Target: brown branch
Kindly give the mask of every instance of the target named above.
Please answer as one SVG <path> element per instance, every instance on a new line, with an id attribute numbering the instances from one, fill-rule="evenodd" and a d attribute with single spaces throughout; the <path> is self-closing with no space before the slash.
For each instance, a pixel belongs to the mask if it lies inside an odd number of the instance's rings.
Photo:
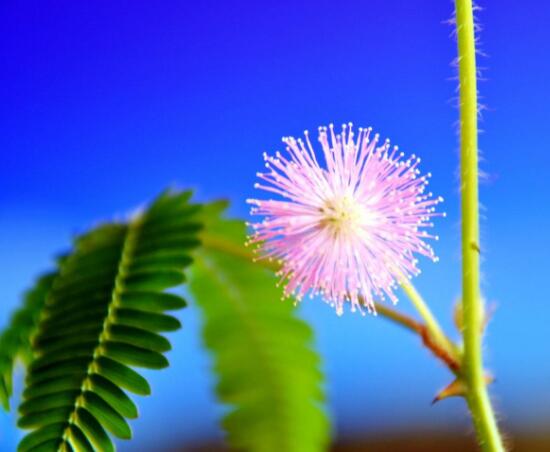
<path id="1" fill-rule="evenodd" d="M 455 359 L 446 349 L 440 346 L 437 342 L 433 340 L 427 328 L 424 324 L 409 316 L 401 313 L 392 308 L 386 306 L 379 303 L 375 303 L 376 312 L 379 314 L 392 321 L 419 335 L 424 346 L 431 351 L 433 355 L 444 363 L 453 373 L 458 374 L 460 370 L 460 362 Z"/>

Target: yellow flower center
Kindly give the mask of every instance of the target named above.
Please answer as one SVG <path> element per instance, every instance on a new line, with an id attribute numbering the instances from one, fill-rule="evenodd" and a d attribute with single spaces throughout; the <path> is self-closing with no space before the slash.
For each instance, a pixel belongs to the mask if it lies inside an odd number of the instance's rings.
<path id="1" fill-rule="evenodd" d="M 341 233 L 348 233 L 352 232 L 365 223 L 367 213 L 364 207 L 358 203 L 351 195 L 345 195 L 344 196 L 327 200 L 323 206 L 319 209 L 322 215 L 321 225 L 329 229 L 336 234 Z"/>

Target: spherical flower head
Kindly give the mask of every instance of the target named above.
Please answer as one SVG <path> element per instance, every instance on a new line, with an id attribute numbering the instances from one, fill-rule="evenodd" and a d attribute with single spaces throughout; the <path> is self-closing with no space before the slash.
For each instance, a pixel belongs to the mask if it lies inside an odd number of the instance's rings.
<path id="1" fill-rule="evenodd" d="M 256 244 L 262 258 L 274 259 L 282 265 L 278 273 L 285 286 L 285 296 L 293 295 L 300 301 L 306 293 L 321 294 L 341 315 L 345 302 L 351 302 L 352 312 L 364 305 L 369 311 L 374 311 L 374 300 L 387 297 L 395 303 L 397 299 L 394 292 L 399 282 L 419 273 L 417 255 L 423 255 L 436 261 L 433 249 L 425 242 L 427 238 L 438 238 L 425 231 L 432 225 L 431 218 L 437 215 L 434 207 L 443 200 L 425 192 L 430 174 L 421 176 L 417 166 L 421 160 L 413 155 L 406 160 L 395 145 L 392 149 L 388 140 L 380 145 L 378 135 L 372 136 L 371 128 L 359 128 L 357 135 L 350 124 L 343 126 L 341 134 L 335 134 L 333 126 L 319 128 L 319 139 L 322 149 L 322 159 L 317 156 L 306 131 L 304 140 L 285 136 L 287 155 L 264 156 L 267 171 L 256 175 L 263 181 L 254 186 L 275 195 L 277 199 L 249 199 L 252 215 L 264 216 L 263 221 L 250 224 L 254 231 L 248 242 Z"/>

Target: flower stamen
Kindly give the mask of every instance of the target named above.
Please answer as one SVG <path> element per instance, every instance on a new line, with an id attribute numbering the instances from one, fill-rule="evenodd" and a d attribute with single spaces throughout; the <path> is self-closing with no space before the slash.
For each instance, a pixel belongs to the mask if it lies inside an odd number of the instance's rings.
<path id="1" fill-rule="evenodd" d="M 251 214 L 263 216 L 264 220 L 250 225 L 254 231 L 248 242 L 258 244 L 262 258 L 274 259 L 281 262 L 281 269 L 278 273 L 281 284 L 285 284 L 285 296 L 293 295 L 300 301 L 306 293 L 319 294 L 341 314 L 345 302 L 351 302 L 352 312 L 366 305 L 369 312 L 374 312 L 374 299 L 388 298 L 393 302 L 398 301 L 394 293 L 398 281 L 418 274 L 416 253 L 436 261 L 435 253 L 424 239 L 438 239 L 424 229 L 433 226 L 431 218 L 444 215 L 435 212 L 435 206 L 443 201 L 424 191 L 431 173 L 421 177 L 418 168 L 421 159 L 414 155 L 405 160 L 397 146 L 391 147 L 388 139 L 380 146 L 378 134 L 371 139 L 372 128 L 360 128 L 357 136 L 350 125 L 344 125 L 340 134 L 335 134 L 333 126 L 319 128 L 319 137 L 324 159 L 323 166 L 317 157 L 307 132 L 304 140 L 285 136 L 287 156 L 277 152 L 274 157 L 264 154 L 267 172 L 257 174 L 262 183 L 257 183 L 256 187 L 275 195 L 279 199 L 247 200 L 252 205 Z"/>

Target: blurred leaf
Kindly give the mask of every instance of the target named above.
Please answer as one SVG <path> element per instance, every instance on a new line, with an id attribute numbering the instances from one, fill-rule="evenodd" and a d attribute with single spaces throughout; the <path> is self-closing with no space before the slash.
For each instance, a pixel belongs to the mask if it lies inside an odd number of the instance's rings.
<path id="1" fill-rule="evenodd" d="M 181 325 L 177 319 L 162 312 L 185 307 L 185 301 L 176 295 L 164 293 L 165 289 L 181 284 L 185 280 L 183 269 L 191 263 L 190 251 L 198 244 L 197 236 L 200 226 L 195 215 L 199 207 L 188 203 L 190 193 L 169 193 L 162 195 L 144 212 L 129 222 L 103 225 L 77 238 L 73 250 L 62 258 L 58 274 L 47 279 L 49 286 L 42 281 L 28 297 L 23 312 L 25 330 L 16 318 L 12 325 L 27 341 L 12 341 L 8 330 L 5 341 L 16 345 L 2 348 L 3 360 L 3 382 L 10 376 L 10 393 L 13 357 L 20 348 L 30 348 L 29 338 L 36 329 L 22 404 L 19 409 L 21 416 L 18 423 L 19 427 L 34 429 L 20 443 L 19 450 L 93 450 L 108 451 L 115 450 L 109 433 L 119 438 L 130 439 L 131 431 L 126 419 L 138 417 L 137 408 L 123 390 L 145 395 L 150 393 L 149 383 L 129 366 L 159 369 L 169 366 L 163 354 L 171 348 L 169 341 L 158 333 L 177 330 Z M 33 299 L 39 296 L 41 303 Z"/>
<path id="2" fill-rule="evenodd" d="M 324 399 L 318 355 L 312 349 L 312 330 L 297 316 L 291 301 L 281 301 L 281 292 L 276 288 L 274 276 L 246 258 L 244 222 L 218 219 L 223 205 L 205 206 L 204 214 L 207 234 L 215 237 L 216 244 L 225 243 L 228 248 L 239 252 L 231 254 L 202 247 L 196 254 L 191 276 L 190 287 L 204 314 L 204 339 L 214 358 L 214 369 L 218 377 L 217 392 L 221 401 L 229 405 L 230 409 L 223 422 L 230 445 L 237 450 L 269 452 L 304 452 L 324 450 L 328 442 L 328 423 L 321 405 Z"/>
<path id="3" fill-rule="evenodd" d="M 13 371 L 16 361 L 19 359 L 26 361 L 30 360 L 32 355 L 31 344 L 31 340 L 36 330 L 40 315 L 50 288 L 55 277 L 55 273 L 49 273 L 39 278 L 34 287 L 25 294 L 23 306 L 15 312 L 10 321 L 8 327 L 0 334 L 0 401 L 5 409 L 9 410 L 9 400 L 12 394 L 13 389 L 12 385 Z"/>

